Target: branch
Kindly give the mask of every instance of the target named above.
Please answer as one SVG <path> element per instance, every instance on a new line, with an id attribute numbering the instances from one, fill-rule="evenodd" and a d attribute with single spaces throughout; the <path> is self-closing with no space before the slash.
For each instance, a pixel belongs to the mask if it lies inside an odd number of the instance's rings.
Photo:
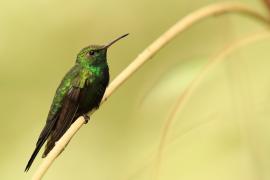
<path id="1" fill-rule="evenodd" d="M 254 10 L 242 4 L 241 3 L 230 3 L 220 3 L 208 6 L 200 9 L 183 18 L 183 19 L 179 21 L 162 35 L 148 47 L 125 69 L 121 72 L 109 86 L 106 91 L 102 100 L 101 104 L 107 100 L 111 95 L 116 90 L 132 75 L 146 62 L 150 60 L 156 53 L 173 39 L 180 33 L 184 31 L 188 28 L 202 20 L 208 17 L 214 16 L 226 13 L 237 13 L 242 14 L 248 16 L 268 25 L 270 24 L 270 20 Z M 84 123 L 84 121 L 82 117 L 78 118 L 56 144 L 55 146 L 44 160 L 37 170 L 33 176 L 32 180 L 37 180 L 41 179 L 55 159 L 64 148 L 74 135 L 80 128 Z"/>

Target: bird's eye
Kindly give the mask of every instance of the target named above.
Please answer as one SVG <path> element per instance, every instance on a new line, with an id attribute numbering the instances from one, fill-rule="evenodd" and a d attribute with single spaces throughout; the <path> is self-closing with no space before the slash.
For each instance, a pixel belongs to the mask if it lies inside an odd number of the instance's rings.
<path id="1" fill-rule="evenodd" d="M 90 52 L 89 50 L 89 55 L 93 56 L 95 53 L 95 51 L 91 50 Z"/>

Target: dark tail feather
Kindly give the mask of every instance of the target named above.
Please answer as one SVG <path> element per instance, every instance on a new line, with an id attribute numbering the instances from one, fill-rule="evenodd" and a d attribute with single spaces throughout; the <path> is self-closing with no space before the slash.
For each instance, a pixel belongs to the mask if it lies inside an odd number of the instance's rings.
<path id="1" fill-rule="evenodd" d="M 27 172 L 30 168 L 34 160 L 41 148 L 44 143 L 45 143 L 46 139 L 45 139 L 41 141 L 37 144 L 35 149 L 31 156 L 31 157 L 28 162 L 24 171 Z"/>
<path id="2" fill-rule="evenodd" d="M 58 117 L 58 112 L 51 120 L 46 122 L 46 124 L 41 133 L 36 144 L 36 147 L 29 160 L 24 171 L 27 172 L 30 168 L 34 160 L 41 148 L 48 138 L 51 132 Z"/>

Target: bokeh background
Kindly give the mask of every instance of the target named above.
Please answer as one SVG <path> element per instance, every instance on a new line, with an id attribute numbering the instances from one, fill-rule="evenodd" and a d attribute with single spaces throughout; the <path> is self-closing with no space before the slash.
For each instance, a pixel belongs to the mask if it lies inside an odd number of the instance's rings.
<path id="1" fill-rule="evenodd" d="M 215 0 L 169 0 L 165 1 L 149 0 L 128 1 L 124 0 L 105 1 L 95 0 L 64 1 L 60 0 L 0 0 L 0 7 L 0 154 L 0 180 L 30 179 L 42 159 L 39 154 L 28 174 L 22 172 L 33 150 L 38 136 L 44 124 L 56 88 L 64 74 L 74 63 L 76 55 L 81 48 L 90 44 L 102 44 L 124 33 L 130 32 L 130 36 L 118 43 L 109 50 L 108 56 L 112 80 L 123 69 L 148 45 L 178 20 L 198 8 L 219 1 Z M 177 99 L 210 59 L 215 54 L 233 41 L 266 28 L 262 24 L 243 16 L 229 14 L 219 17 L 207 19 L 180 35 L 142 68 L 117 91 L 108 100 L 91 118 L 90 122 L 84 126 L 49 170 L 43 179 L 53 179 L 138 180 L 155 179 L 157 163 L 156 158 L 163 129 L 168 116 Z M 233 51 L 226 59 L 210 70 L 194 91 L 182 110 L 178 112 L 170 129 L 167 143 L 163 147 L 163 156 L 157 177 L 163 180 L 228 180 L 259 180 L 270 179 L 270 95 L 269 60 L 270 38 L 253 43 Z M 258 0 L 237 0 L 253 7 L 262 13 L 267 14 L 264 4 Z"/>

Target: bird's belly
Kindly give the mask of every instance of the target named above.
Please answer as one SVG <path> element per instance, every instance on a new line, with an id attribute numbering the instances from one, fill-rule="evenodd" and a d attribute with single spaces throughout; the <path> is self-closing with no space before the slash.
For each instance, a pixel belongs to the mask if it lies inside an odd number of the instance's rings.
<path id="1" fill-rule="evenodd" d="M 85 94 L 81 97 L 83 97 L 80 101 L 80 105 L 78 111 L 80 114 L 84 114 L 88 112 L 93 110 L 94 109 L 98 108 L 98 107 L 103 96 L 106 88 L 101 85 L 103 84 L 95 83 L 95 85 L 89 85 L 85 87 L 82 91 L 83 94 Z"/>

